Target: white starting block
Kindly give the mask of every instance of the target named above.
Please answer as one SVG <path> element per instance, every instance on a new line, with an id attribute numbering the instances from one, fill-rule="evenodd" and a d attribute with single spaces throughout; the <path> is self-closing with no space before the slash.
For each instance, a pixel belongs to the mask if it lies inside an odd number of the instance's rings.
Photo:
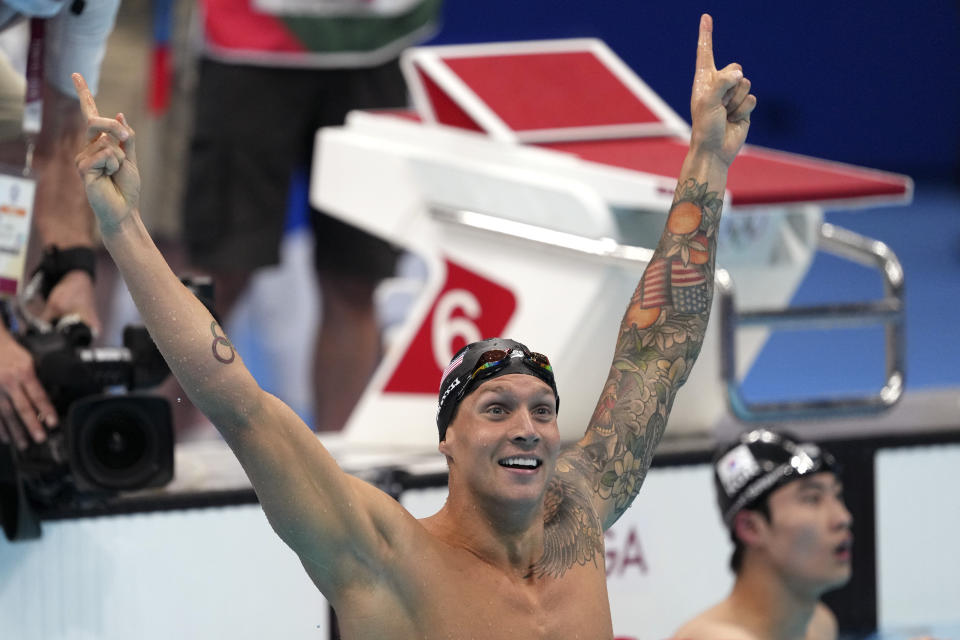
<path id="1" fill-rule="evenodd" d="M 436 447 L 434 425 L 438 379 L 453 353 L 467 342 L 501 334 L 549 355 L 558 377 L 561 435 L 571 440 L 581 436 L 607 375 L 621 316 L 663 228 L 686 147 L 690 127 L 599 40 L 563 40 L 409 49 L 402 62 L 415 105 L 414 111 L 353 112 L 344 126 L 318 131 L 311 185 L 311 204 L 419 255 L 429 267 L 426 281 L 342 434 L 350 444 L 382 445 L 394 452 Z M 698 363 L 671 415 L 669 435 L 707 434 L 730 409 L 745 421 L 883 409 L 895 403 L 902 390 L 902 304 L 899 265 L 888 248 L 822 223 L 824 205 L 852 207 L 909 200 L 913 192 L 910 178 L 748 146 L 730 169 L 718 258 L 718 304 Z M 771 325 L 830 321 L 888 324 L 888 383 L 875 397 L 802 400 L 753 407 L 739 395 L 739 383 L 766 340 Z M 874 303 L 799 310 L 787 307 L 819 246 L 878 266 L 887 281 L 887 296 Z M 760 326 L 739 333 L 742 323 Z"/>

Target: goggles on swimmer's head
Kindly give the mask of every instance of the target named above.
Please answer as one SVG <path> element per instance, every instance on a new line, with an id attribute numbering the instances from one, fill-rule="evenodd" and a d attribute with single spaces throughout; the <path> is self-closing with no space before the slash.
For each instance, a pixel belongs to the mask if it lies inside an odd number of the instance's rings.
<path id="1" fill-rule="evenodd" d="M 548 384 L 555 394 L 556 405 L 559 409 L 559 398 L 552 367 L 548 358 L 540 353 L 532 352 L 521 343 L 511 340 L 495 338 L 471 344 L 458 352 L 445 372 L 441 385 L 437 416 L 437 423 L 440 434 L 440 441 L 444 439 L 447 426 L 452 421 L 459 403 L 482 382 L 495 377 L 515 373 L 533 375 Z"/>
<path id="2" fill-rule="evenodd" d="M 460 401 L 482 381 L 493 376 L 518 360 L 546 383 L 555 389 L 553 370 L 548 358 L 543 354 L 529 351 L 524 348 L 518 347 L 510 350 L 494 349 L 483 352 L 479 357 L 473 371 L 463 385 L 457 395 L 456 401 Z"/>

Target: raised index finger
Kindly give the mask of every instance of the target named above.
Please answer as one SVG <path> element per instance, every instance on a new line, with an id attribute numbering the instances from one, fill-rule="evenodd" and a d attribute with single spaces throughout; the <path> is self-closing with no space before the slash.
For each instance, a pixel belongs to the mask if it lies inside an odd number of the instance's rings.
<path id="1" fill-rule="evenodd" d="M 702 14 L 700 22 L 696 65 L 698 70 L 715 70 L 715 67 L 712 44 L 712 27 L 713 29 L 712 17 L 708 14 Z"/>
<path id="2" fill-rule="evenodd" d="M 88 121 L 93 118 L 99 117 L 99 113 L 92 94 L 84 79 L 80 73 L 74 73 L 71 75 L 80 104 L 81 110 L 84 116 Z"/>

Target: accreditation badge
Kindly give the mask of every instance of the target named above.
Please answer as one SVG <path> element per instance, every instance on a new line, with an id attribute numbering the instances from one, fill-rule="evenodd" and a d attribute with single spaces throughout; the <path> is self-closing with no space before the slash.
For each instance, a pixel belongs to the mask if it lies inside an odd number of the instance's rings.
<path id="1" fill-rule="evenodd" d="M 17 295 L 24 282 L 24 276 L 35 194 L 35 182 L 29 178 L 0 171 L 0 298 L 11 298 Z"/>

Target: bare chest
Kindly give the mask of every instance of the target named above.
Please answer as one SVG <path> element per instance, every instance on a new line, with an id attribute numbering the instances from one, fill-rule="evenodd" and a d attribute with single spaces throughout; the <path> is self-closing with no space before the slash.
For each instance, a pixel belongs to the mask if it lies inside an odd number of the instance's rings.
<path id="1" fill-rule="evenodd" d="M 337 609 L 343 640 L 366 638 L 421 638 L 425 640 L 514 640 L 519 637 L 529 640 L 610 640 L 613 636 L 603 567 L 591 564 L 571 567 L 559 576 L 531 576 L 526 578 L 509 576 L 480 561 L 457 561 L 432 564 L 418 561 L 409 567 L 409 572 L 395 588 L 377 588 L 350 599 Z"/>

